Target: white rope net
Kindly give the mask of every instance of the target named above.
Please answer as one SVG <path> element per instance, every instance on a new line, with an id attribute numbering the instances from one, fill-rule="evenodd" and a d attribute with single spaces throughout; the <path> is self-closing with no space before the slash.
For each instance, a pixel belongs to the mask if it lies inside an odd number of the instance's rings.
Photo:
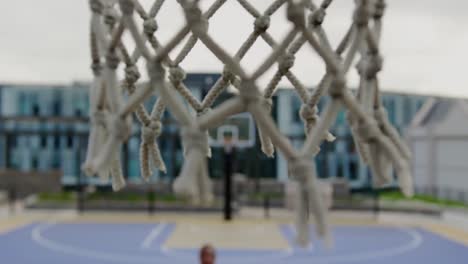
<path id="1" fill-rule="evenodd" d="M 91 49 L 94 80 L 90 93 L 91 111 L 91 129 L 87 154 L 83 169 L 87 175 L 98 175 L 106 180 L 111 176 L 113 188 L 118 191 L 125 185 L 120 162 L 120 148 L 130 136 L 133 112 L 142 126 L 140 151 L 141 175 L 145 180 L 149 180 L 153 167 L 164 172 L 166 168 L 156 141 L 161 132 L 161 118 L 164 111 L 169 110 L 180 124 L 185 157 L 184 165 L 173 186 L 176 194 L 189 196 L 194 203 L 209 204 L 213 199 L 206 158 L 210 156 L 207 130 L 218 125 L 229 116 L 248 111 L 255 120 L 260 135 L 262 150 L 270 158 L 276 149 L 283 153 L 289 164 L 290 179 L 297 182 L 296 216 L 297 242 L 305 246 L 309 241 L 309 212 L 311 212 L 319 236 L 330 242 L 326 209 L 317 180 L 315 167 L 312 158 L 316 155 L 323 140 L 333 141 L 334 137 L 328 131 L 341 107 L 345 107 L 356 145 L 362 158 L 373 172 L 375 185 L 379 186 L 393 181 L 391 166 L 397 171 L 399 186 L 406 195 L 412 195 L 412 182 L 409 163 L 410 152 L 390 123 L 380 100 L 378 74 L 383 66 L 379 46 L 385 0 L 356 0 L 352 23 L 337 47 L 333 48 L 322 26 L 330 0 L 325 0 L 317 6 L 310 0 L 272 0 L 266 11 L 260 12 L 246 0 L 236 0 L 254 19 L 253 31 L 232 57 L 208 33 L 209 20 L 228 0 L 217 0 L 203 13 L 199 7 L 199 1 L 177 0 L 185 14 L 186 24 L 165 44 L 158 40 L 156 18 L 165 0 L 157 0 L 148 11 L 136 0 L 107 1 L 103 0 L 90 0 L 91 15 Z M 281 134 L 270 114 L 273 96 L 282 77 L 290 81 L 302 102 L 300 113 L 307 137 L 301 149 L 293 148 L 288 138 Z M 198 100 L 184 84 L 185 72 L 180 66 L 197 42 L 204 44 L 225 66 L 221 77 L 215 83 L 203 100 Z M 325 63 L 326 73 L 311 93 L 291 70 L 294 63 L 294 56 L 304 45 L 310 45 Z M 271 53 L 251 75 L 239 64 L 254 42 L 264 40 L 271 48 Z M 270 19 L 285 4 L 286 16 L 291 26 L 289 31 L 283 39 L 276 41 L 268 31 Z M 346 76 L 355 62 L 360 81 L 357 93 L 353 94 L 347 87 Z M 239 90 L 237 95 L 212 109 L 213 102 L 229 85 Z M 276 64 L 277 70 L 266 87 L 259 87 L 257 80 Z M 141 71 L 136 64 L 140 59 L 146 62 L 149 81 L 139 81 Z M 131 54 L 121 37 L 125 31 L 129 32 L 136 47 Z M 320 98 L 328 94 L 332 98 L 319 117 L 317 105 Z M 150 113 L 144 106 L 143 102 L 155 93 L 159 96 Z M 119 82 L 117 70 L 120 63 L 125 64 L 125 78 Z M 174 58 L 169 55 L 180 44 L 184 46 Z M 182 98 L 199 114 L 194 115 L 186 108 Z M 142 19 L 143 31 L 137 25 L 137 17 Z"/>

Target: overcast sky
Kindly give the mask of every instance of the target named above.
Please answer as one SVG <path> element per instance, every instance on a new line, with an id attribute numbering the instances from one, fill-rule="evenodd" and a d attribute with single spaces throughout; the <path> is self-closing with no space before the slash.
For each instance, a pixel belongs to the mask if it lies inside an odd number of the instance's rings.
<path id="1" fill-rule="evenodd" d="M 384 69 L 380 76 L 383 89 L 419 93 L 468 97 L 468 73 L 466 65 L 468 57 L 468 0 L 388 0 L 388 7 L 384 19 L 382 50 L 385 59 Z M 0 32 L 0 82 L 31 83 L 69 83 L 75 80 L 91 80 L 89 52 L 89 9 L 87 0 L 16 0 L 14 1 L 1 1 Z M 253 21 L 235 0 L 229 0 L 210 21 L 209 33 L 233 55 L 252 29 Z M 335 0 L 331 6 L 324 26 L 334 46 L 351 23 L 353 0 Z M 325 70 L 323 64 L 309 47 L 304 47 L 296 57 L 296 63 L 293 70 L 304 83 L 309 86 L 315 85 Z M 161 29 L 155 34 L 164 42 L 183 25 L 184 19 L 176 0 L 167 0 L 157 20 Z M 197 44 L 193 52 L 182 65 L 187 71 L 206 72 L 219 72 L 223 67 L 214 56 L 209 54 L 202 44 Z M 271 50 L 267 45 L 260 41 L 247 55 L 242 63 L 251 72 Z M 278 41 L 291 26 L 285 20 L 285 10 L 283 7 L 272 19 L 272 25 L 269 31 Z M 261 11 L 272 1 L 263 0 L 250 1 Z M 202 0 L 202 6 L 205 10 L 213 0 Z M 356 84 L 356 73 L 349 76 L 350 84 Z M 263 86 L 273 71 L 269 71 L 261 82 Z M 153 1 L 142 1 L 146 7 Z"/>

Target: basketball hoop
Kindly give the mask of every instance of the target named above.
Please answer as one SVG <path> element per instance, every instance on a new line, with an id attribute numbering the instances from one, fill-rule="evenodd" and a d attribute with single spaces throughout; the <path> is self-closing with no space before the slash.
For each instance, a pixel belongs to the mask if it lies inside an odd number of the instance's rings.
<path id="1" fill-rule="evenodd" d="M 230 55 L 211 36 L 208 29 L 210 19 L 228 0 L 216 0 L 207 10 L 201 11 L 199 1 L 177 0 L 185 14 L 186 24 L 166 43 L 161 43 L 157 37 L 158 26 L 156 18 L 165 0 L 156 0 L 150 10 L 145 10 L 137 0 L 104 1 L 90 0 L 91 15 L 91 49 L 94 80 L 90 94 L 92 123 L 87 158 L 83 168 L 88 175 L 98 174 L 105 179 L 110 175 L 116 190 L 124 186 L 120 161 L 120 148 L 130 135 L 133 112 L 142 126 L 142 141 L 140 152 L 142 178 L 148 179 L 153 167 L 164 171 L 165 167 L 155 140 L 161 133 L 161 116 L 167 107 L 180 124 L 186 162 L 174 184 L 175 193 L 190 196 L 196 203 L 207 204 L 212 202 L 211 183 L 207 173 L 206 156 L 210 156 L 208 130 L 233 115 L 248 112 L 257 126 L 263 152 L 268 156 L 273 156 L 276 149 L 282 152 L 288 161 L 292 180 L 297 181 L 297 240 L 302 246 L 309 243 L 309 225 L 307 212 L 312 211 L 318 235 L 330 241 L 326 210 L 316 178 L 316 172 L 311 160 L 323 140 L 330 140 L 334 138 L 328 131 L 341 107 L 348 109 L 348 119 L 361 156 L 373 172 L 376 184 L 383 184 L 393 180 L 387 169 L 389 165 L 395 168 L 402 191 L 407 195 L 412 195 L 412 183 L 409 163 L 410 153 L 388 121 L 380 100 L 378 74 L 383 66 L 379 48 L 383 14 L 385 7 L 385 0 L 357 0 L 351 25 L 336 49 L 332 47 L 322 26 L 330 0 L 323 0 L 319 6 L 310 0 L 272 0 L 270 5 L 264 12 L 260 12 L 246 0 L 236 0 L 253 18 L 254 25 L 253 32 L 234 55 Z M 289 79 L 303 103 L 300 112 L 307 137 L 303 147 L 299 150 L 294 149 L 288 139 L 282 135 L 271 117 L 272 99 L 281 78 Z M 222 75 L 202 101 L 198 100 L 183 83 L 185 73 L 180 65 L 198 41 L 203 44 L 225 65 Z M 294 63 L 294 55 L 303 46 L 311 46 L 326 66 L 326 73 L 313 92 L 309 92 L 291 70 Z M 253 73 L 248 74 L 240 63 L 246 53 L 256 41 L 262 39 L 273 49 L 270 54 Z M 268 32 L 271 16 L 275 15 L 281 6 L 286 6 L 286 16 L 291 29 L 281 40 L 275 40 Z M 356 64 L 361 83 L 356 97 L 347 88 L 346 75 L 351 69 L 357 56 L 360 61 Z M 238 94 L 215 108 L 210 108 L 218 95 L 230 85 L 238 90 Z M 274 76 L 262 92 L 256 81 L 274 65 L 278 66 Z M 136 64 L 140 58 L 146 62 L 149 82 L 138 82 L 140 71 Z M 123 32 L 129 32 L 136 46 L 135 52 L 130 52 L 122 40 Z M 317 107 L 318 100 L 326 94 L 332 98 L 319 118 Z M 147 111 L 142 102 L 154 93 L 158 93 L 158 98 L 151 112 Z M 125 76 L 120 90 L 117 72 L 120 61 L 125 65 Z M 177 56 L 171 58 L 170 53 L 188 35 L 188 39 Z M 180 95 L 199 115 L 194 117 L 186 108 Z M 136 15 L 142 19 L 143 32 L 137 27 Z"/>

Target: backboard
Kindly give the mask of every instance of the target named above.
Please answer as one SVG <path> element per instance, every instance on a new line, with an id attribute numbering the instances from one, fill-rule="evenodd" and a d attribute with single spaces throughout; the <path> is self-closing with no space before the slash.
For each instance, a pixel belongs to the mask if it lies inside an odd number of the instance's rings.
<path id="1" fill-rule="evenodd" d="M 235 146 L 239 148 L 244 148 L 251 147 L 255 145 L 255 127 L 253 119 L 250 113 L 241 113 L 232 116 L 223 121 L 223 122 L 219 127 L 215 128 L 209 130 L 209 142 L 210 146 L 215 147 L 224 147 L 224 136 L 229 133 L 232 137 L 232 140 Z"/>

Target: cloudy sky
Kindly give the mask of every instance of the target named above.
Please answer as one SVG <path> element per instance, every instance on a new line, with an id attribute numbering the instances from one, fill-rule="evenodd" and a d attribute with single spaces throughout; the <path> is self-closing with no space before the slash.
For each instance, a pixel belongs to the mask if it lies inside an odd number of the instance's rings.
<path id="1" fill-rule="evenodd" d="M 468 0 L 388 0 L 388 8 L 384 20 L 382 51 L 385 59 L 384 69 L 380 76 L 383 89 L 388 90 L 430 94 L 468 97 L 468 73 L 466 63 L 468 59 Z M 69 83 L 75 80 L 85 81 L 91 79 L 89 52 L 89 12 L 87 0 L 17 0 L 0 2 L 0 8 L 3 12 L 0 18 L 0 83 Z M 229 53 L 233 54 L 252 30 L 253 19 L 233 0 L 229 0 L 211 20 L 209 32 Z M 324 26 L 332 42 L 336 44 L 351 22 L 353 0 L 335 0 L 330 9 Z M 303 47 L 296 57 L 296 63 L 293 70 L 304 83 L 310 86 L 316 84 L 325 70 L 323 64 L 310 47 Z M 175 0 L 167 0 L 157 20 L 160 28 L 156 34 L 163 42 L 168 39 L 183 25 L 184 19 L 181 11 Z M 198 44 L 182 65 L 187 71 L 202 72 L 219 72 L 223 67 L 216 58 L 207 51 L 202 44 Z M 259 41 L 241 63 L 251 72 L 271 50 L 266 44 Z M 269 31 L 278 41 L 291 27 L 285 20 L 285 10 L 283 7 L 272 19 L 272 25 Z M 261 11 L 272 1 L 263 0 L 250 1 Z M 349 78 L 351 84 L 356 84 L 356 73 L 350 73 Z M 271 69 L 260 82 L 263 86 L 271 75 Z M 202 6 L 205 10 L 213 0 L 202 0 Z M 151 1 L 142 1 L 144 6 L 149 7 Z"/>

